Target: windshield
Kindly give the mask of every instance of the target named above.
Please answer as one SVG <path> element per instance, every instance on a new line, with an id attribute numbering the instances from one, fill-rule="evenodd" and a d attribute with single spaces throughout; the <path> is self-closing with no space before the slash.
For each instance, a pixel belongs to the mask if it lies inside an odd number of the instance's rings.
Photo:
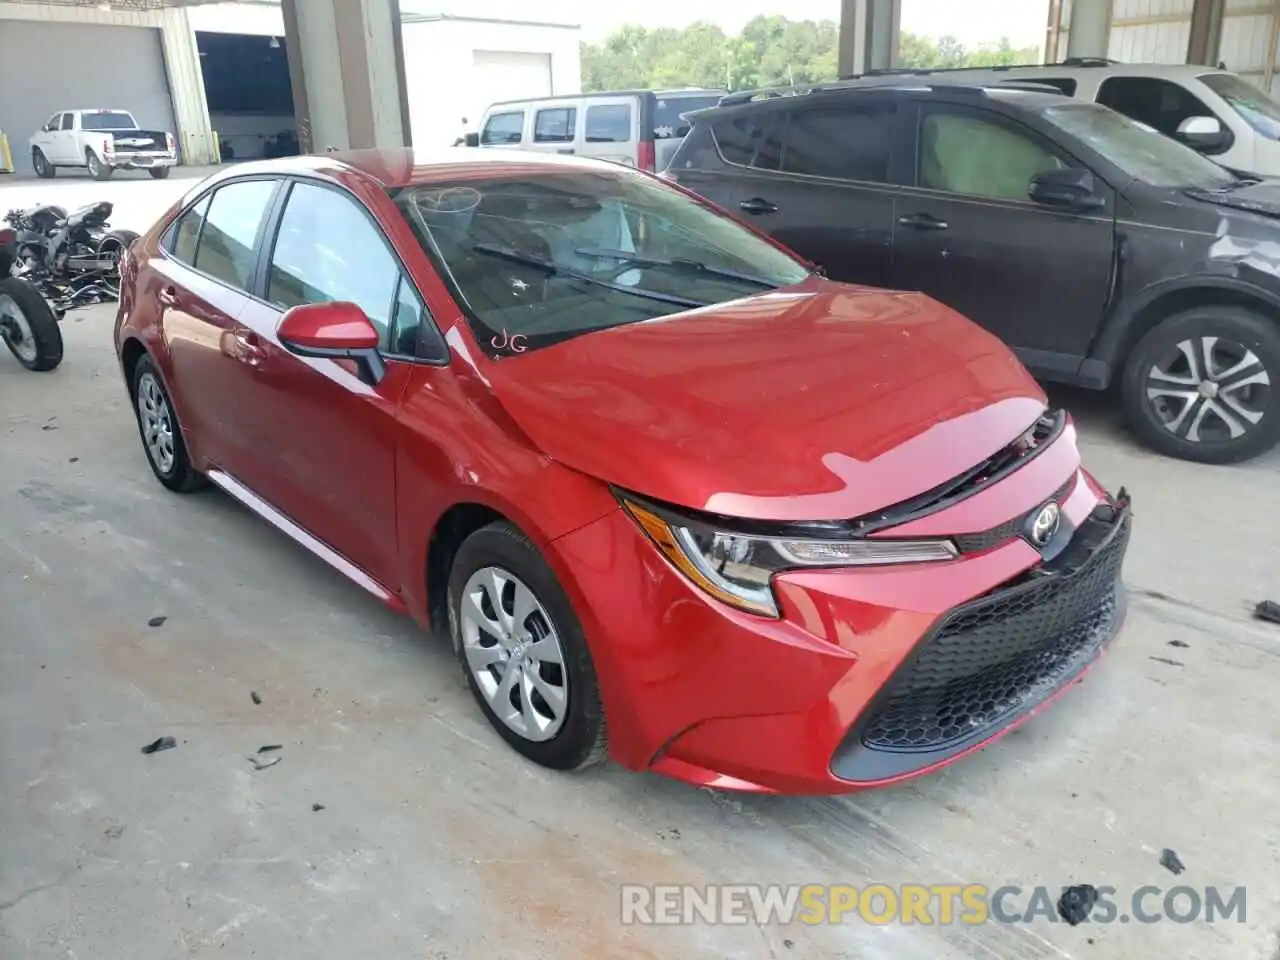
<path id="1" fill-rule="evenodd" d="M 1152 129 L 1108 108 L 1092 104 L 1074 104 L 1045 108 L 1041 114 L 1054 126 L 1081 140 L 1131 177 L 1155 187 L 1192 187 L 1206 189 L 1219 189 L 1237 182 L 1234 175 L 1195 151 Z"/>
<path id="2" fill-rule="evenodd" d="M 1217 94 L 1257 132 L 1272 140 L 1280 140 L 1280 104 L 1259 88 L 1247 82 L 1237 75 L 1229 73 L 1202 74 L 1199 79 Z"/>
<path id="3" fill-rule="evenodd" d="M 495 354 L 522 353 L 594 331 L 677 313 L 695 307 L 741 298 L 802 281 L 810 274 L 808 268 L 726 216 L 718 214 L 662 182 L 624 168 L 567 168 L 551 172 L 506 165 L 498 172 L 392 190 L 392 196 L 459 299 L 481 344 Z"/>
<path id="4" fill-rule="evenodd" d="M 82 112 L 81 117 L 81 130 L 101 131 L 127 129 L 136 129 L 137 125 L 130 113 L 119 111 L 100 111 L 96 112 Z"/>

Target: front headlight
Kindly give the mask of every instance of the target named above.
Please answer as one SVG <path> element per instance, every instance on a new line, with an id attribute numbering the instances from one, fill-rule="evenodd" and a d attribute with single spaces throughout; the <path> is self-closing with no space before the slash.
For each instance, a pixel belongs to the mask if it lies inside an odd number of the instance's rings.
<path id="1" fill-rule="evenodd" d="M 656 508 L 622 496 L 621 503 L 668 560 L 708 594 L 724 602 L 756 614 L 777 617 L 779 613 L 771 585 L 773 575 L 781 571 L 802 568 L 884 565 L 952 560 L 959 554 L 951 540 L 816 539 L 787 536 L 767 536 L 720 529 L 705 522 Z"/>

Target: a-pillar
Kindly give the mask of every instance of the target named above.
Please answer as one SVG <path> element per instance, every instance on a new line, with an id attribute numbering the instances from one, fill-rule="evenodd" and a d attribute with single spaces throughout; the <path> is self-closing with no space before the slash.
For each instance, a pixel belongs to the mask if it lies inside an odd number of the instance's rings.
<path id="1" fill-rule="evenodd" d="M 1073 58 L 1106 58 L 1108 54 L 1113 6 L 1112 0 L 1072 0 L 1070 14 L 1067 41 L 1067 56 Z"/>
<path id="2" fill-rule="evenodd" d="M 402 147 L 409 144 L 409 128 L 405 89 L 398 0 L 281 0 L 300 149 L 305 153 L 321 153 L 331 150 Z"/>
<path id="3" fill-rule="evenodd" d="M 863 74 L 870 70 L 890 69 L 895 65 L 898 53 L 902 0 L 841 0 L 841 15 L 838 54 L 839 76 L 845 77 Z"/>

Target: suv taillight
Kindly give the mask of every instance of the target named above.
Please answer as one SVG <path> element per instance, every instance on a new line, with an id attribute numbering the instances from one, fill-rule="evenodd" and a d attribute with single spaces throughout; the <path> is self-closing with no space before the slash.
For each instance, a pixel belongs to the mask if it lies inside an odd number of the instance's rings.
<path id="1" fill-rule="evenodd" d="M 2 247 L 12 243 L 16 240 L 16 232 L 10 228 L 0 228 L 0 247 Z"/>
<path id="2" fill-rule="evenodd" d="M 638 168 L 643 171 L 654 172 L 656 167 L 656 150 L 654 141 L 651 139 L 640 141 L 638 152 Z"/>
<path id="3" fill-rule="evenodd" d="M 173 153 L 175 149 L 175 139 L 172 133 L 166 132 L 166 144 L 168 152 Z"/>

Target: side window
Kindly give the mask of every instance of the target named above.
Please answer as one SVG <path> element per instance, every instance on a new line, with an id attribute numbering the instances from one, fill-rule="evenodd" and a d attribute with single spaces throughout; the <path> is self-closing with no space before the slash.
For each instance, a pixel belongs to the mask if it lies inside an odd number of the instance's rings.
<path id="1" fill-rule="evenodd" d="M 44 132 L 51 132 L 59 129 L 62 114 L 56 113 L 50 117 L 44 128 Z"/>
<path id="2" fill-rule="evenodd" d="M 625 143 L 630 141 L 632 136 L 632 110 L 630 104 L 607 104 L 587 107 L 585 118 L 585 141 L 589 143 Z"/>
<path id="3" fill-rule="evenodd" d="M 490 145 L 517 144 L 521 142 L 524 120 L 524 115 L 522 111 L 495 114 L 489 117 L 482 132 L 480 139 L 481 144 Z"/>
<path id="4" fill-rule="evenodd" d="M 389 342 L 391 352 L 407 356 L 416 356 L 420 331 L 423 323 L 425 308 L 417 293 L 408 279 L 401 275 L 398 283 L 393 309 Z"/>
<path id="5" fill-rule="evenodd" d="M 379 331 L 386 347 L 401 270 L 380 230 L 354 199 L 335 190 L 310 184 L 295 183 L 290 193 L 281 219 L 271 259 L 266 299 L 284 309 L 301 304 L 347 301 L 360 306 Z"/>
<path id="6" fill-rule="evenodd" d="M 1057 156 L 1037 140 L 998 121 L 972 113 L 935 110 L 925 114 L 920 132 L 918 180 L 919 186 L 953 193 L 1004 200 L 1027 201 L 1030 181 L 1037 174 L 1067 166 Z"/>
<path id="7" fill-rule="evenodd" d="M 782 167 L 786 172 L 847 180 L 883 183 L 889 180 L 890 148 L 893 137 L 894 106 L 887 103 L 865 103 L 825 109 L 800 109 L 792 114 L 788 125 Z"/>
<path id="8" fill-rule="evenodd" d="M 230 285 L 245 290 L 251 287 L 256 259 L 255 242 L 278 181 L 258 180 L 233 182 L 217 189 L 210 203 L 193 262 L 195 268 Z"/>
<path id="9" fill-rule="evenodd" d="M 1144 77 L 1110 77 L 1103 81 L 1097 96 L 1098 102 L 1151 127 L 1168 136 L 1175 135 L 1180 124 L 1191 116 L 1217 116 L 1207 105 L 1183 86 L 1160 78 Z"/>
<path id="10" fill-rule="evenodd" d="M 534 141 L 538 143 L 571 143 L 575 138 L 577 112 L 575 108 L 555 108 L 540 110 L 536 113 L 534 127 Z"/>
<path id="11" fill-rule="evenodd" d="M 170 230 L 169 252 L 174 259 L 185 264 L 194 265 L 200 233 L 210 205 L 210 197 L 206 196 L 179 218 L 174 228 Z"/>
<path id="12" fill-rule="evenodd" d="M 771 170 L 778 170 L 782 149 L 782 136 L 786 115 L 777 109 L 772 111 L 737 115 L 718 122 L 712 128 L 713 137 L 724 160 L 735 165 Z"/>
<path id="13" fill-rule="evenodd" d="M 74 114 L 69 112 L 62 114 L 60 130 L 72 130 L 74 122 Z"/>

